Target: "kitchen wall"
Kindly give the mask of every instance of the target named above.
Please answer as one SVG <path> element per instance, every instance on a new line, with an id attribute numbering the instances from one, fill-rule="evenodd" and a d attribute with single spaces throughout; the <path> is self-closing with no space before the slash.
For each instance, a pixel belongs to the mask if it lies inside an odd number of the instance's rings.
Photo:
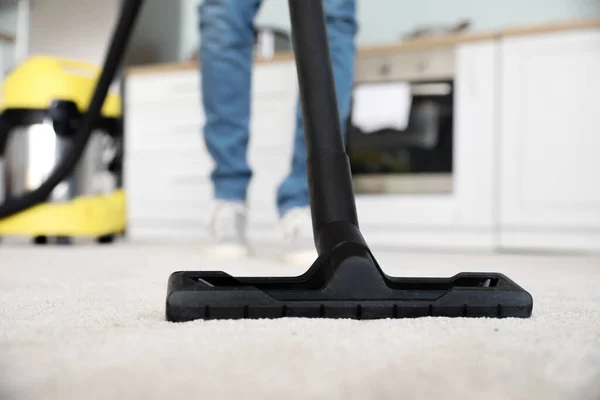
<path id="1" fill-rule="evenodd" d="M 183 44 L 182 37 L 183 30 L 181 26 L 186 17 L 185 11 L 190 11 L 185 6 L 185 0 L 145 0 L 129 47 L 129 54 L 128 64 L 142 64 L 171 61 L 180 60 L 185 57 L 185 53 L 182 49 Z"/>
<path id="2" fill-rule="evenodd" d="M 9 2 L 0 0 L 0 31 L 5 33 L 9 33 L 14 34 L 16 29 L 17 7 L 17 3 L 12 1 Z"/>
<path id="3" fill-rule="evenodd" d="M 99 64 L 102 62 L 108 44 L 109 36 L 118 15 L 119 0 L 32 0 L 30 8 L 30 54 L 42 53 L 65 57 L 75 58 Z"/>
<path id="4" fill-rule="evenodd" d="M 463 18 L 471 18 L 474 30 L 492 30 L 508 26 L 527 24 L 537 24 L 558 20 L 600 17 L 600 0 L 485 0 L 421 0 L 417 1 L 401 0 L 357 0 L 360 31 L 357 40 L 362 45 L 395 41 L 401 35 L 418 25 L 427 24 L 452 23 Z M 200 0 L 181 0 L 182 4 L 181 37 L 182 43 L 180 57 L 186 57 L 196 46 L 198 40 L 196 6 Z M 288 2 L 284 0 L 265 0 L 257 19 L 258 23 L 278 26 L 289 29 Z"/>
<path id="5" fill-rule="evenodd" d="M 393 41 L 401 34 L 413 28 L 416 24 L 451 23 L 461 18 L 469 18 L 473 24 L 473 29 L 480 30 L 494 30 L 509 26 L 528 24 L 538 24 L 560 20 L 591 18 L 595 16 L 600 16 L 600 0 L 530 0 L 526 1 L 514 0 L 421 0 L 417 1 L 399 0 L 392 1 L 386 0 L 373 0 L 363 1 L 359 0 L 359 21 L 363 24 L 358 40 L 364 44 Z"/>
<path id="6" fill-rule="evenodd" d="M 16 1 L 4 1 L 0 0 L 0 32 L 12 35 L 15 35 L 17 23 L 17 5 Z M 13 67 L 14 60 L 14 44 L 2 42 L 0 40 L 0 82 L 6 71 Z"/>
<path id="7" fill-rule="evenodd" d="M 14 34 L 16 29 L 17 7 L 17 1 L 12 1 L 0 0 L 0 31 L 8 33 Z"/>
<path id="8" fill-rule="evenodd" d="M 100 64 L 104 57 L 112 31 L 117 21 L 119 6 L 123 0 L 107 0 L 103 1 L 87 0 L 30 0 L 31 7 L 30 16 L 30 54 L 41 53 L 80 59 Z M 181 40 L 180 18 L 183 14 L 180 0 L 146 0 L 144 4 L 132 38 L 127 59 L 127 64 L 179 59 Z M 0 0 L 0 29 L 14 33 L 16 28 L 17 0 Z"/>
<path id="9" fill-rule="evenodd" d="M 418 1 L 396 0 L 357 0 L 360 29 L 357 42 L 361 45 L 395 41 L 403 34 L 419 25 L 428 24 L 451 23 L 463 18 L 470 18 L 475 30 L 490 30 L 521 24 L 535 24 L 559 20 L 596 17 L 600 16 L 600 0 L 498 0 L 491 1 L 471 0 L 422 0 Z M 31 52 L 41 52 L 78 58 L 98 63 L 102 61 L 110 33 L 118 15 L 118 5 L 123 0 L 31 0 Z M 197 5 L 201 0 L 146 0 L 132 40 L 127 63 L 132 64 L 180 61 L 190 58 L 198 43 Z M 259 24 L 273 25 L 289 29 L 288 0 L 265 0 L 257 18 Z M 14 26 L 15 13 L 10 10 L 11 2 L 0 0 L 0 26 Z"/>

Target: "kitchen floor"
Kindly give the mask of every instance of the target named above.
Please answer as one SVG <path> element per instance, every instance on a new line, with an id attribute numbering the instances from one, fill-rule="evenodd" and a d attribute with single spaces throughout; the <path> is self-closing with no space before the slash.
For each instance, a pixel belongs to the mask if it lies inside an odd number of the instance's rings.
<path id="1" fill-rule="evenodd" d="M 195 321 L 178 325 L 164 320 L 166 285 L 169 274 L 175 270 L 222 269 L 237 275 L 296 275 L 305 271 L 280 264 L 271 257 L 224 262 L 205 258 L 194 245 L 117 243 L 109 246 L 38 247 L 4 244 L 0 248 L 0 399 L 6 399 L 238 399 L 242 398 L 275 399 L 560 399 L 599 400 L 600 392 L 600 257 L 376 252 L 385 272 L 392 275 L 415 276 L 449 276 L 462 271 L 493 271 L 505 273 L 534 295 L 534 309 L 532 319 L 468 319 L 430 318 L 370 321 L 293 319 L 240 321 Z"/>

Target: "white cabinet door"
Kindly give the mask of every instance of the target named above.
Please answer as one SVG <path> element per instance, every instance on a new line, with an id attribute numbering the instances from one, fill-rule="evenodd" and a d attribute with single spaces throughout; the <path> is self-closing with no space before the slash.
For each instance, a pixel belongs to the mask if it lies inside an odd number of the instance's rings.
<path id="1" fill-rule="evenodd" d="M 453 188 L 450 194 L 406 195 L 357 195 L 359 220 L 368 240 L 389 245 L 425 247 L 480 248 L 489 249 L 493 247 L 494 147 L 496 97 L 497 46 L 494 40 L 460 45 L 457 50 L 455 83 Z"/>
<path id="2" fill-rule="evenodd" d="M 500 219 L 503 233 L 510 232 L 517 234 L 534 231 L 577 232 L 599 233 L 600 227 L 600 109 L 600 29 L 503 39 L 501 85 L 502 89 L 500 147 L 501 158 Z M 600 240 L 594 245 L 600 246 Z"/>

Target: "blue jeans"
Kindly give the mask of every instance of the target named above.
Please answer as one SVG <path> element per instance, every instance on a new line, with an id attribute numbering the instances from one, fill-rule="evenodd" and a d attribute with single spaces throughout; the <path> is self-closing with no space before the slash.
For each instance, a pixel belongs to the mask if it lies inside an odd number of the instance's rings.
<path id="1" fill-rule="evenodd" d="M 211 175 L 217 199 L 240 201 L 245 201 L 252 173 L 247 162 L 247 148 L 249 140 L 250 103 L 251 95 L 251 70 L 253 62 L 253 22 L 262 0 L 204 0 L 199 7 L 199 27 L 201 38 L 199 61 L 201 72 L 202 96 L 206 120 L 203 130 L 207 149 L 217 165 Z M 345 122 L 349 112 L 354 75 L 355 39 L 357 29 L 355 0 L 324 0 L 324 5 L 340 118 Z M 293 157 L 289 174 L 280 185 L 277 192 L 277 206 L 280 216 L 293 207 L 310 205 L 306 173 L 306 153 L 304 141 L 304 132 L 300 105 L 298 101 Z"/>

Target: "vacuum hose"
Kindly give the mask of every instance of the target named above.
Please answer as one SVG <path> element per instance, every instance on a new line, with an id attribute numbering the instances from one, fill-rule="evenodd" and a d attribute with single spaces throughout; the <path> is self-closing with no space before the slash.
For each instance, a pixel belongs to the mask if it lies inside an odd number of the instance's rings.
<path id="1" fill-rule="evenodd" d="M 77 133 L 73 141 L 73 146 L 45 181 L 36 189 L 16 198 L 10 198 L 0 205 L 0 219 L 6 218 L 46 201 L 56 187 L 61 182 L 73 171 L 85 149 L 91 135 L 92 129 L 99 117 L 110 86 L 116 75 L 124 56 L 133 29 L 142 4 L 144 0 L 126 0 L 121 11 L 121 15 L 113 35 L 100 76 L 96 85 L 90 104 L 79 125 Z"/>

